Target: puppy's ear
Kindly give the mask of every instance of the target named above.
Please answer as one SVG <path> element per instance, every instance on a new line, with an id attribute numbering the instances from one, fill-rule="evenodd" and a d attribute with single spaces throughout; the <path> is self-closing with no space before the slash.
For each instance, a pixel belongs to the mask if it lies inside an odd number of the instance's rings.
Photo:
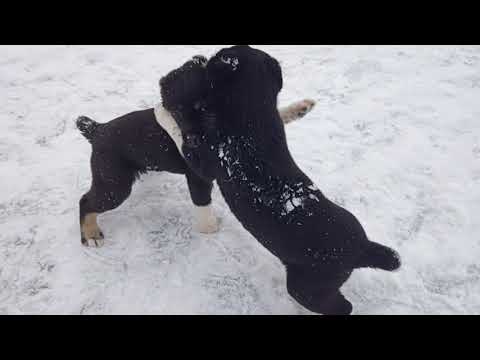
<path id="1" fill-rule="evenodd" d="M 159 81 L 160 92 L 162 96 L 167 95 L 169 91 L 169 79 L 168 74 L 167 76 L 163 76 Z"/>
<path id="2" fill-rule="evenodd" d="M 269 60 L 269 67 L 272 74 L 273 78 L 277 85 L 278 91 L 279 92 L 282 90 L 283 86 L 283 78 L 282 71 L 281 67 L 279 63 L 276 59 L 270 57 Z"/>
<path id="3" fill-rule="evenodd" d="M 168 74 L 159 80 L 160 95 L 161 97 L 162 106 L 166 109 L 171 109 L 171 107 L 174 102 L 172 98 L 173 93 L 171 83 L 171 78 Z"/>
<path id="4" fill-rule="evenodd" d="M 163 78 L 160 78 L 159 83 L 159 87 L 162 89 L 164 86 L 166 82 L 166 78 L 165 77 L 161 77 Z"/>

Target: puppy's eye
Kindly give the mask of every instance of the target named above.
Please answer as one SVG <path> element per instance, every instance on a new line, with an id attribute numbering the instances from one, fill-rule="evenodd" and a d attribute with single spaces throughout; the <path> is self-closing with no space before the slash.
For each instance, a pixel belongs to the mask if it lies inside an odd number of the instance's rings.
<path id="1" fill-rule="evenodd" d="M 182 118 L 182 114 L 181 112 L 177 110 L 173 110 L 172 112 L 171 110 L 171 114 L 176 120 L 177 118 L 177 120 Z"/>

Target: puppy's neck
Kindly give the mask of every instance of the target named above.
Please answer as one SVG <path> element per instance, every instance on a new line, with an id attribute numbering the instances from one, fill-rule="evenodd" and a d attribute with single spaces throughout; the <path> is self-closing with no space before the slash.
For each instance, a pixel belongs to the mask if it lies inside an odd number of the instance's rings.
<path id="1" fill-rule="evenodd" d="M 175 143 L 179 152 L 183 157 L 182 147 L 183 143 L 183 139 L 181 131 L 176 122 L 170 113 L 164 108 L 162 104 L 157 104 L 154 109 L 155 118 L 159 125 L 165 130 Z"/>

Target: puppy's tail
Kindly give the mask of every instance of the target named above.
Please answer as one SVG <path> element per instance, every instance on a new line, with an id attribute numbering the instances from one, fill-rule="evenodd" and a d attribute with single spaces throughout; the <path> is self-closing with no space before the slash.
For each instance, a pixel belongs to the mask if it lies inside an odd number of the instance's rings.
<path id="1" fill-rule="evenodd" d="M 76 121 L 76 125 L 77 127 L 85 138 L 90 141 L 92 140 L 94 136 L 96 131 L 101 124 L 100 124 L 89 118 L 85 116 L 80 116 Z"/>
<path id="2" fill-rule="evenodd" d="M 393 271 L 398 269 L 401 265 L 401 260 L 399 254 L 394 250 L 390 248 L 380 244 L 373 242 L 369 241 L 366 246 L 361 256 L 357 261 L 357 268 L 372 268 L 381 269 L 387 271 Z"/>

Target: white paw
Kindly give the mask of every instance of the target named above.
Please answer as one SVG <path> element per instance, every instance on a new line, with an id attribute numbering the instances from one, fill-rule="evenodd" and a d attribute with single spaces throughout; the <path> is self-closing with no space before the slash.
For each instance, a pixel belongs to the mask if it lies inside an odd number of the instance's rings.
<path id="1" fill-rule="evenodd" d="M 293 105 L 296 112 L 299 117 L 303 117 L 304 116 L 312 110 L 316 103 L 314 100 L 309 99 L 305 99 Z"/>
<path id="2" fill-rule="evenodd" d="M 104 246 L 105 243 L 103 239 L 97 238 L 99 239 L 87 239 L 83 244 L 84 246 L 89 247 L 99 248 Z"/>
<path id="3" fill-rule="evenodd" d="M 312 110 L 316 103 L 314 100 L 309 99 L 305 99 L 300 101 L 293 103 L 286 107 L 279 110 L 279 113 L 284 123 L 287 124 L 298 120 L 302 118 Z"/>
<path id="4" fill-rule="evenodd" d="M 193 225 L 194 230 L 200 233 L 207 234 L 215 233 L 219 231 L 219 226 L 217 217 L 213 213 L 211 205 L 203 207 L 195 207 L 195 212 L 194 227 Z"/>
<path id="5" fill-rule="evenodd" d="M 218 232 L 219 228 L 217 218 L 213 218 L 209 220 L 209 222 L 196 223 L 194 226 L 194 230 L 200 233 L 206 234 L 210 234 Z"/>

